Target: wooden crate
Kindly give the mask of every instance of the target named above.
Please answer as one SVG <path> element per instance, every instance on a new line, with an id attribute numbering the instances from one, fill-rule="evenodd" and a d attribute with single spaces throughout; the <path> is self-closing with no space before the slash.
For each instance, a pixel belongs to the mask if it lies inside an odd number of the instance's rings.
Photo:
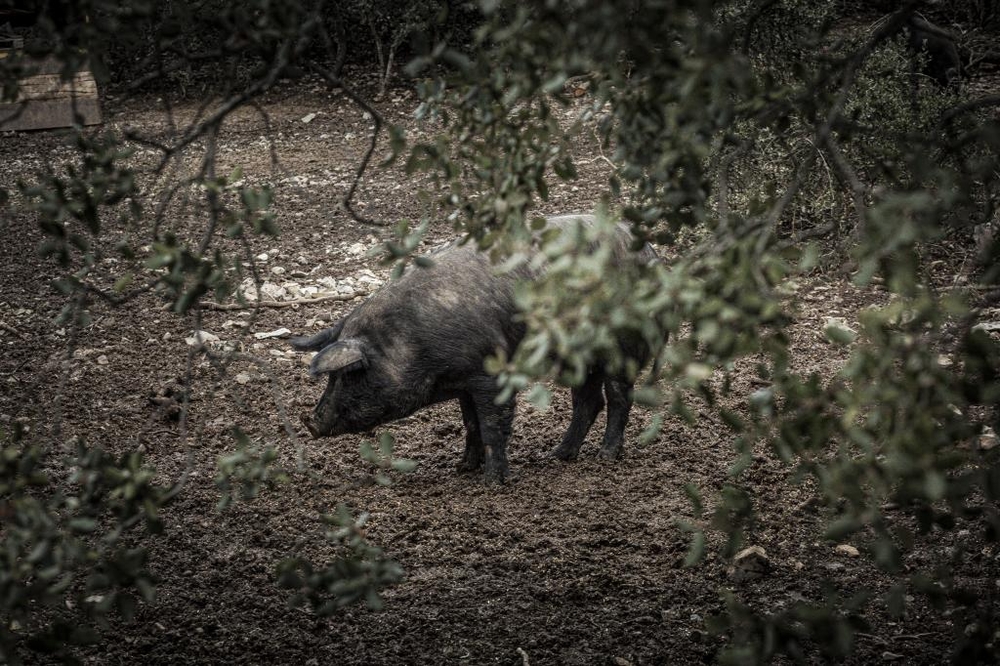
<path id="1" fill-rule="evenodd" d="M 70 81 L 62 81 L 59 73 L 60 65 L 56 60 L 44 60 L 37 63 L 37 73 L 20 81 L 19 98 L 13 102 L 0 103 L 0 131 L 49 129 L 70 126 L 75 123 L 74 114 L 81 116 L 83 125 L 93 125 L 101 122 L 97 85 L 89 69 L 78 72 Z M 14 49 L 0 49 L 0 58 L 9 56 Z"/>

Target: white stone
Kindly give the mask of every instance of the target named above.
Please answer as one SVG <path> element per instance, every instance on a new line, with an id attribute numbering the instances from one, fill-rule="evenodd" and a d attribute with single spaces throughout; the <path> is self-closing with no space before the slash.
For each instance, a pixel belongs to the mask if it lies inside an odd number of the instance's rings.
<path id="1" fill-rule="evenodd" d="M 245 373 L 238 373 L 234 378 L 236 382 L 242 385 L 248 383 L 251 379 L 249 374 Z"/>
<path id="2" fill-rule="evenodd" d="M 286 269 L 280 266 L 273 266 L 270 270 L 272 274 L 277 275 L 283 275 L 286 271 Z"/>
<path id="3" fill-rule="evenodd" d="M 269 257 L 267 253 L 262 253 L 257 255 L 256 255 L 255 259 L 258 261 L 263 262 L 267 262 L 269 258 Z"/>
<path id="4" fill-rule="evenodd" d="M 205 331 L 193 331 L 192 337 L 185 338 L 185 342 L 190 346 L 198 346 L 220 341 L 220 337 Z"/>
<path id="5" fill-rule="evenodd" d="M 287 291 L 277 284 L 269 282 L 263 282 L 260 287 L 261 294 L 266 298 L 276 301 L 282 300 L 287 295 Z"/>
<path id="6" fill-rule="evenodd" d="M 254 333 L 254 337 L 259 340 L 275 338 L 283 338 L 291 335 L 291 331 L 286 328 L 281 328 L 268 332 L 260 332 Z"/>

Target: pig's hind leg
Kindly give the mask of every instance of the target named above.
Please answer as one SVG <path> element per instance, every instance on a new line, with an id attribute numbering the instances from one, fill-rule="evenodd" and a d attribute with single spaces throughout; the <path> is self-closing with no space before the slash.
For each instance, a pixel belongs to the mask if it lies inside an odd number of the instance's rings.
<path id="1" fill-rule="evenodd" d="M 571 422 L 560 445 L 552 453 L 553 457 L 563 460 L 572 460 L 576 458 L 583 443 L 598 414 L 604 406 L 604 400 L 601 394 L 601 387 L 604 381 L 604 375 L 600 372 L 594 372 L 589 375 L 581 386 L 572 388 L 572 413 Z"/>
<path id="2" fill-rule="evenodd" d="M 621 454 L 624 437 L 624 433 L 632 403 L 632 384 L 625 379 L 612 377 L 608 377 L 604 383 L 604 389 L 607 400 L 607 422 L 603 442 L 598 454 L 602 458 L 612 460 L 617 459 Z"/>
<path id="3" fill-rule="evenodd" d="M 459 472 L 478 472 L 484 465 L 484 447 L 481 435 L 477 412 L 473 398 L 467 394 L 462 394 L 459 399 L 461 410 L 466 432 L 465 447 L 463 457 L 458 467 Z"/>

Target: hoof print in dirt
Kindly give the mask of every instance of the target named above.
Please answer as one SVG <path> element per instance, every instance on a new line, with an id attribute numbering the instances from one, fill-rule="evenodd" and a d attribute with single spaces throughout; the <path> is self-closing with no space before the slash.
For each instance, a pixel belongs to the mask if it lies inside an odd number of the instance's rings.
<path id="1" fill-rule="evenodd" d="M 296 350 L 318 352 L 310 364 L 311 375 L 328 375 L 328 384 L 311 416 L 303 420 L 314 438 L 361 432 L 407 416 L 424 407 L 457 398 L 466 430 L 466 447 L 460 471 L 483 469 L 487 483 L 509 479 L 506 449 L 511 433 L 515 406 L 514 396 L 498 404 L 501 390 L 495 377 L 484 372 L 485 360 L 498 352 L 511 359 L 526 330 L 517 320 L 514 299 L 515 282 L 537 278 L 540 270 L 528 262 L 506 273 L 497 274 L 488 255 L 456 241 L 430 254 L 430 267 L 411 266 L 400 278 L 383 286 L 338 323 L 311 336 L 294 337 L 290 342 Z M 566 461 L 576 457 L 597 415 L 607 406 L 607 423 L 600 456 L 618 458 L 631 405 L 632 378 L 604 371 L 604 362 L 597 361 L 582 385 L 572 389 L 573 410 L 570 424 L 556 455 Z M 619 225 L 613 252 L 617 264 L 658 262 L 659 258 L 648 244 L 633 252 L 634 240 L 626 226 Z M 593 215 L 566 215 L 547 219 L 548 227 L 571 233 L 594 223 Z M 622 356 L 641 367 L 648 357 L 648 348 L 639 340 L 620 340 Z"/>

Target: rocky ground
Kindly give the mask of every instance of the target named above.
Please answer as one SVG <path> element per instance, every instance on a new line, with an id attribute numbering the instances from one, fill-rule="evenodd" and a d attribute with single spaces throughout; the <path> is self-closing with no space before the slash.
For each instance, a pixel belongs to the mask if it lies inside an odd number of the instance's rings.
<path id="1" fill-rule="evenodd" d="M 761 450 L 751 469 L 760 519 L 749 537 L 752 549 L 734 570 L 717 554 L 719 535 L 711 535 L 707 559 L 697 567 L 682 566 L 691 539 L 679 524 L 694 517 L 683 486 L 693 482 L 710 499 L 724 485 L 735 456 L 726 428 L 706 411 L 694 427 L 669 417 L 657 441 L 641 447 L 636 440 L 651 416 L 638 408 L 632 415 L 624 458 L 612 464 L 595 459 L 598 422 L 578 462 L 566 464 L 547 457 L 568 423 L 569 395 L 560 390 L 546 413 L 521 404 L 509 454 L 518 478 L 504 487 L 485 487 L 480 479 L 455 473 L 464 442 L 458 405 L 445 403 L 391 425 L 399 455 L 417 462 L 416 470 L 382 487 L 359 453 L 360 435 L 310 441 L 296 417 L 312 407 L 322 390 L 285 339 L 289 333 L 311 333 L 336 320 L 387 279 L 388 270 L 368 254 L 389 229 L 356 223 L 337 205 L 365 148 L 372 121 L 338 94 L 304 82 L 227 121 L 218 141 L 220 174 L 239 166 L 248 182 L 274 183 L 279 238 L 250 241 L 261 280 L 240 285 L 249 300 L 264 303 L 261 308 L 213 309 L 178 318 L 152 293 L 120 309 L 96 302 L 92 323 L 77 335 L 52 323 L 65 302 L 49 283 L 58 268 L 35 253 L 42 236 L 34 219 L 7 211 L 0 255 L 0 420 L 25 422 L 39 436 L 80 437 L 118 453 L 141 448 L 165 485 L 186 478 L 182 494 L 164 511 L 165 535 L 151 542 L 151 568 L 159 579 L 157 603 L 143 606 L 132 623 L 113 621 L 102 646 L 81 654 L 87 664 L 229 664 L 684 664 L 714 661 L 723 643 L 705 632 L 705 619 L 723 609 L 722 592 L 729 590 L 761 610 L 778 611 L 798 600 L 822 600 L 826 590 L 883 592 L 891 583 L 852 545 L 827 542 L 818 537 L 825 517 L 810 501 L 810 487 L 795 482 L 787 468 Z M 275 585 L 275 567 L 282 558 L 301 553 L 320 563 L 332 556 L 319 516 L 343 503 L 370 514 L 366 535 L 407 571 L 402 583 L 386 591 L 384 610 L 351 607 L 328 619 L 288 606 L 289 593 Z M 854 326 L 860 309 L 889 299 L 879 288 L 862 291 L 832 271 L 799 284 L 800 307 L 790 333 L 800 365 L 833 374 L 844 357 L 821 333 L 829 317 Z M 945 661 L 962 622 L 933 611 L 917 596 L 902 619 L 892 619 L 874 604 L 871 629 L 859 635 L 853 663 L 939 664 Z M 219 512 L 216 461 L 235 448 L 232 427 L 242 428 L 256 444 L 276 446 L 292 481 Z M 389 225 L 428 211 L 415 194 L 420 184 L 394 168 L 367 173 L 355 199 L 362 214 Z M 961 544 L 974 554 L 960 573 L 977 590 L 1000 586 L 1000 554 L 972 529 L 939 534 L 907 556 L 907 569 L 923 568 Z M 72 153 L 55 132 L 0 136 L 0 178 L 6 185 Z M 597 156 L 580 159 L 580 181 L 554 186 L 542 213 L 589 211 L 605 188 L 607 163 Z M 160 99 L 105 102 L 106 127 L 166 135 L 172 127 Z M 411 119 L 417 102 L 407 90 L 392 90 L 377 106 L 387 119 L 422 131 Z M 183 234 L 202 225 L 197 203 L 172 203 L 167 223 Z M 731 407 L 738 409 L 756 381 L 750 371 L 738 375 Z M 172 106 L 172 120 L 181 124 L 198 112 L 194 103 Z M 443 222 L 432 227 L 428 245 L 451 237 L 452 229 Z M 225 364 L 210 363 L 200 344 L 219 355 L 235 352 Z M 153 165 L 155 151 L 138 150 L 137 164 Z M 598 155 L 594 145 L 581 145 L 581 154 Z M 184 390 L 190 399 L 183 419 L 180 414 Z"/>

